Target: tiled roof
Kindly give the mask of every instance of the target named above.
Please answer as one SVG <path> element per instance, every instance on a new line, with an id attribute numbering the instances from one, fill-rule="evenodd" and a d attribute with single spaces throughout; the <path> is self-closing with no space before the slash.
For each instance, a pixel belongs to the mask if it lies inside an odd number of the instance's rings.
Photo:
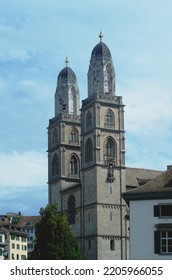
<path id="1" fill-rule="evenodd" d="M 161 171 L 148 169 L 134 168 L 127 167 L 126 170 L 126 187 L 129 188 L 134 188 L 138 187 L 143 184 L 146 183 L 154 178 L 155 178 L 163 172 Z"/>
<path id="2" fill-rule="evenodd" d="M 19 230 L 13 226 L 7 225 L 9 226 L 6 225 L 2 225 L 4 226 L 0 226 L 0 231 L 5 233 L 10 232 L 8 233 L 15 234 L 21 236 L 27 236 L 27 234 L 20 230 Z"/>
<path id="3" fill-rule="evenodd" d="M 125 200 L 127 201 L 132 200 L 143 199 L 162 198 L 172 198 L 172 168 L 169 168 L 169 169 L 163 172 L 162 172 L 156 177 L 147 183 L 135 189 L 131 190 L 127 192 L 122 195 Z"/>
<path id="4" fill-rule="evenodd" d="M 19 222 L 18 221 L 17 227 L 22 227 L 20 228 L 25 227 L 29 227 L 33 226 L 31 227 L 35 226 L 35 224 L 39 222 L 41 218 L 41 216 L 23 216 Z"/>

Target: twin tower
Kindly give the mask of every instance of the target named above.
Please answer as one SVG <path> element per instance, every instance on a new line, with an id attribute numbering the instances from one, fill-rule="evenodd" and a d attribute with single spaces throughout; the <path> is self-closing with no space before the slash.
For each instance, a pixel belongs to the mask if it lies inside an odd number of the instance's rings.
<path id="1" fill-rule="evenodd" d="M 128 235 L 124 217 L 126 213 L 126 206 L 121 197 L 121 193 L 125 191 L 125 153 L 124 108 L 121 97 L 115 95 L 115 74 L 114 67 L 110 50 L 102 40 L 102 33 L 99 34 L 100 41 L 92 50 L 88 74 L 88 97 L 82 101 L 82 105 L 80 108 L 80 95 L 76 76 L 72 69 L 68 66 L 68 62 L 66 59 L 66 67 L 62 69 L 57 78 L 57 85 L 55 95 L 55 116 L 49 120 L 48 133 L 48 175 L 49 197 L 49 204 L 57 203 L 59 211 L 63 211 L 67 213 L 69 223 L 73 233 L 79 241 L 80 247 L 87 259 L 127 259 Z"/>

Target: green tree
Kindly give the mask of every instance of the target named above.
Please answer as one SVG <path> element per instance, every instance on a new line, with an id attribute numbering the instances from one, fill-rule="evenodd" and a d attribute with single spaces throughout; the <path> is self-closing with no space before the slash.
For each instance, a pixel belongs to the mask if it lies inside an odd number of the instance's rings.
<path id="1" fill-rule="evenodd" d="M 73 235 L 69 226 L 66 215 L 63 213 L 58 213 L 57 205 L 54 204 L 40 209 L 41 220 L 39 222 L 36 226 L 36 230 L 35 232 L 36 236 L 34 250 L 31 254 L 30 259 L 41 260 L 67 260 L 84 259 L 79 249 L 77 241 Z"/>

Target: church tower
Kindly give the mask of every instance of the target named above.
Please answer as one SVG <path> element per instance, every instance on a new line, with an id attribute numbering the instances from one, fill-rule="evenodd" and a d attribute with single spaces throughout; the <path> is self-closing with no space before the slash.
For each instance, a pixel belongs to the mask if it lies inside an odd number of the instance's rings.
<path id="1" fill-rule="evenodd" d="M 115 90 L 115 72 L 110 50 L 102 40 L 102 33 L 99 34 L 100 40 L 96 46 L 92 50 L 88 73 L 88 97 L 82 101 L 82 105 L 80 110 L 80 98 L 76 75 L 68 65 L 68 60 L 66 59 L 66 65 L 60 72 L 57 79 L 57 84 L 55 94 L 55 116 L 49 120 L 48 133 L 48 170 L 49 204 L 57 203 L 60 211 L 65 211 L 68 216 L 68 222 L 74 234 L 79 241 L 81 248 L 87 259 L 126 259 L 127 245 L 127 235 L 124 217 L 126 213 L 126 205 L 122 200 L 121 193 L 125 191 L 125 142 L 124 119 L 124 106 L 121 96 L 117 96 Z"/>
<path id="2" fill-rule="evenodd" d="M 80 182 L 80 114 L 79 110 L 80 106 L 80 95 L 76 76 L 72 69 L 68 65 L 68 59 L 65 60 L 66 65 L 59 74 L 57 80 L 57 85 L 55 93 L 55 117 L 49 120 L 48 135 L 48 174 L 49 196 L 49 204 L 57 203 L 59 211 L 61 211 L 67 208 L 66 204 L 71 203 L 75 207 L 76 200 L 72 193 L 71 188 L 76 188 Z M 63 196 L 66 191 L 68 192 L 67 198 L 64 202 Z"/>
<path id="3" fill-rule="evenodd" d="M 82 101 L 81 116 L 81 170 L 82 200 L 83 238 L 84 242 L 83 249 L 89 259 L 124 259 L 125 241 L 124 217 L 126 210 L 121 198 L 121 194 L 125 189 L 125 153 L 124 120 L 124 106 L 122 102 L 122 97 L 115 95 L 115 73 L 112 59 L 110 51 L 106 44 L 102 40 L 102 33 L 100 33 L 100 42 L 93 48 L 88 73 L 88 98 Z"/>

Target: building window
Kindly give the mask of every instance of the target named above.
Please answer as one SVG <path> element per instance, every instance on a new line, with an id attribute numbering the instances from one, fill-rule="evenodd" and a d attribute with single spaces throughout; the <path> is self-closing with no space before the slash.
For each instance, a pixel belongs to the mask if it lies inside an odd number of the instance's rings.
<path id="1" fill-rule="evenodd" d="M 77 132 L 76 128 L 72 128 L 72 129 L 70 133 L 70 142 L 77 142 L 78 140 L 78 130 Z"/>
<path id="2" fill-rule="evenodd" d="M 77 141 L 76 140 L 76 132 L 73 130 L 72 129 L 70 136 L 70 140 L 73 142 Z"/>
<path id="3" fill-rule="evenodd" d="M 114 113 L 109 109 L 106 114 L 105 124 L 106 126 L 110 126 L 114 125 Z"/>
<path id="4" fill-rule="evenodd" d="M 92 142 L 90 138 L 88 138 L 85 145 L 85 162 L 88 163 L 86 162 L 91 162 L 93 159 L 93 147 Z"/>
<path id="5" fill-rule="evenodd" d="M 21 260 L 26 260 L 26 255 L 21 255 Z"/>
<path id="6" fill-rule="evenodd" d="M 89 110 L 86 116 L 86 129 L 87 131 L 92 129 L 92 115 L 90 111 Z"/>
<path id="7" fill-rule="evenodd" d="M 110 186 L 110 195 L 112 195 L 112 186 Z"/>
<path id="8" fill-rule="evenodd" d="M 104 153 L 105 159 L 114 160 L 116 156 L 116 146 L 114 140 L 113 140 L 110 138 L 109 138 L 105 141 L 104 148 Z"/>
<path id="9" fill-rule="evenodd" d="M 110 250 L 115 250 L 115 244 L 114 239 L 111 239 L 110 242 Z"/>
<path id="10" fill-rule="evenodd" d="M 154 217 L 172 217 L 172 204 L 161 204 L 159 205 L 154 205 Z"/>
<path id="11" fill-rule="evenodd" d="M 28 244 L 28 249 L 31 250 L 33 249 L 33 244 Z"/>
<path id="12" fill-rule="evenodd" d="M 106 144 L 106 155 L 112 157 L 114 156 L 114 148 L 113 141 L 110 139 L 109 138 Z"/>
<path id="13" fill-rule="evenodd" d="M 0 235 L 0 243 L 2 243 L 2 235 Z"/>
<path id="14" fill-rule="evenodd" d="M 72 195 L 70 195 L 68 199 L 68 220 L 69 224 L 74 224 L 75 222 L 75 213 L 76 215 L 75 208 L 75 197 Z"/>
<path id="15" fill-rule="evenodd" d="M 17 249 L 20 250 L 20 246 L 21 245 L 17 244 Z"/>
<path id="16" fill-rule="evenodd" d="M 161 228 L 161 229 L 154 232 L 155 250 L 155 254 L 172 254 L 172 226 L 171 224 L 171 229 L 167 230 L 169 229 Z M 166 225 L 163 226 L 166 227 Z"/>
<path id="17" fill-rule="evenodd" d="M 59 159 L 57 154 L 54 154 L 52 161 L 52 176 L 54 176 L 59 175 Z"/>
<path id="18" fill-rule="evenodd" d="M 15 249 L 15 243 L 12 243 L 12 249 Z"/>
<path id="19" fill-rule="evenodd" d="M 70 166 L 70 174 L 74 175 L 78 174 L 78 173 L 77 158 L 73 155 L 72 157 L 71 155 Z"/>
<path id="20" fill-rule="evenodd" d="M 57 129 L 54 129 L 53 132 L 53 146 L 56 146 L 58 142 L 58 140 Z"/>
<path id="21" fill-rule="evenodd" d="M 110 214 L 110 221 L 112 221 L 113 215 L 111 211 Z"/>
<path id="22" fill-rule="evenodd" d="M 4 255 L 2 253 L 2 249 L 0 247 L 0 256 Z"/>
<path id="23" fill-rule="evenodd" d="M 19 254 L 17 254 L 17 260 L 19 260 Z"/>

